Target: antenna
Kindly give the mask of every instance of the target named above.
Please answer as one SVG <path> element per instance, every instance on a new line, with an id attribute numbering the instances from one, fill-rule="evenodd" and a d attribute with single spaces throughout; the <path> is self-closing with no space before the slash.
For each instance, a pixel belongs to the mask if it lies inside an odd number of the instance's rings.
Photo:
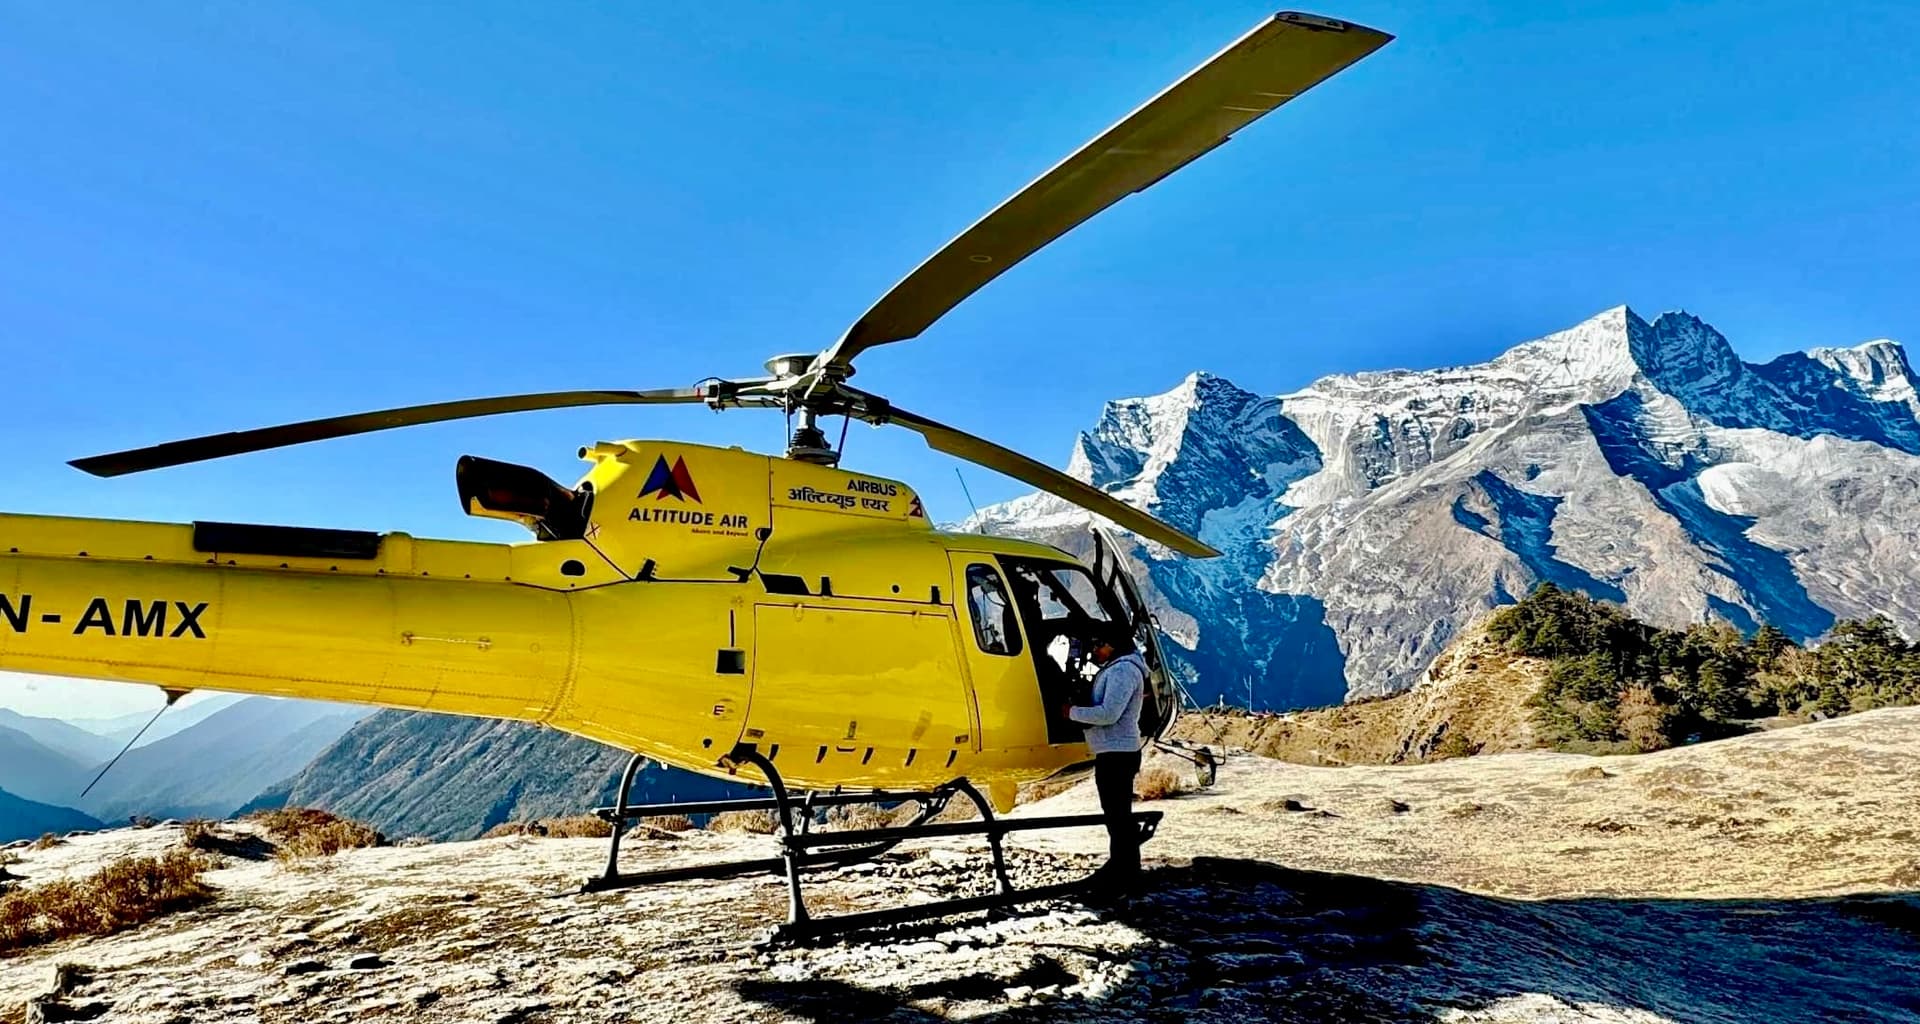
<path id="1" fill-rule="evenodd" d="M 969 503 L 975 517 L 978 517 L 979 511 L 970 493 L 960 469 L 956 466 L 954 470 L 963 492 Z"/>
<path id="2" fill-rule="evenodd" d="M 1180 699 L 1180 703 L 1183 710 L 1201 711 L 1203 709 L 1188 687 L 1170 673 L 1169 677 L 1173 679 L 1174 685 Z"/>
<path id="3" fill-rule="evenodd" d="M 79 794 L 79 798 L 84 798 L 90 791 L 120 759 L 126 755 L 152 725 L 156 723 L 159 717 L 182 697 L 192 691 L 163 688 L 165 702 L 152 718 L 136 732 L 119 753 L 114 756 Z"/>

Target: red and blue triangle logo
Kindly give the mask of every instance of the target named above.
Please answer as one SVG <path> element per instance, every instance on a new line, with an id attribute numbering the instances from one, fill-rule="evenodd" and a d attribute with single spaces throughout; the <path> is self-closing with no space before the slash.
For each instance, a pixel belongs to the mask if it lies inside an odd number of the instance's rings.
<path id="1" fill-rule="evenodd" d="M 670 467 L 662 454 L 657 459 L 639 496 L 643 498 L 652 495 L 657 501 L 671 497 L 684 501 L 689 499 L 700 504 L 701 498 L 683 458 L 677 457 Z"/>

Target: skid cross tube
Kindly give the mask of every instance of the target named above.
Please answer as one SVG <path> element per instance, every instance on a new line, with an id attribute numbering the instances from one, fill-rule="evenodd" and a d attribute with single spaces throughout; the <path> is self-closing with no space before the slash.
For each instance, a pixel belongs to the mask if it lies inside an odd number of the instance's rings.
<path id="1" fill-rule="evenodd" d="M 803 908 L 772 932 L 775 941 L 799 942 L 847 932 L 898 925 L 963 914 L 1001 910 L 1028 903 L 1075 896 L 1085 892 L 1088 879 L 1024 889 L 1014 889 L 1005 871 L 1001 840 L 1005 834 L 1016 831 L 1103 826 L 1107 820 L 1101 814 L 999 819 L 988 816 L 979 821 L 944 823 L 912 827 L 849 831 L 833 837 L 845 840 L 867 839 L 897 842 L 907 838 L 971 835 L 984 835 L 988 839 L 999 889 L 997 893 L 819 918 L 808 917 Z M 783 839 L 791 863 L 807 866 L 807 856 L 792 856 L 823 844 L 826 836 L 795 835 Z M 1153 836 L 1162 818 L 1162 811 L 1143 811 L 1130 813 L 1143 843 Z M 797 873 L 789 875 L 795 894 L 798 890 Z"/>
<path id="2" fill-rule="evenodd" d="M 792 823 L 798 814 L 783 813 L 783 796 L 637 805 L 628 802 L 632 782 L 645 762 L 645 757 L 636 754 L 624 769 L 615 806 L 596 808 L 593 813 L 612 825 L 606 870 L 584 881 L 579 892 L 590 893 L 649 884 L 696 879 L 719 879 L 766 873 L 783 874 L 787 861 L 784 856 L 622 873 L 619 867 L 620 843 L 631 824 L 652 816 L 714 814 L 738 811 L 776 811 L 783 822 Z M 921 824 L 943 811 L 952 793 L 876 791 L 811 793 L 812 807 L 827 807 L 915 802 L 921 806 L 909 824 Z M 895 839 L 814 855 L 806 867 L 829 867 L 871 859 L 885 853 L 900 841 Z"/>
<path id="3" fill-rule="evenodd" d="M 938 823 L 919 826 L 900 826 L 851 831 L 799 835 L 783 841 L 784 845 L 805 849 L 852 842 L 902 841 L 908 839 L 974 835 L 995 836 L 1014 832 L 1062 828 L 1104 826 L 1106 819 L 1102 814 L 1089 814 Z M 1142 811 L 1132 813 L 1136 821 L 1158 820 L 1162 812 Z"/>
<path id="4" fill-rule="evenodd" d="M 680 802 L 595 808 L 592 813 L 610 823 L 619 818 L 629 822 L 643 818 L 665 815 L 688 815 L 722 813 L 731 811 L 778 810 L 777 802 L 770 797 L 690 802 Z M 812 807 L 821 808 L 880 802 L 902 802 L 927 798 L 929 794 L 922 791 L 861 791 L 863 792 L 812 793 Z"/>
<path id="5" fill-rule="evenodd" d="M 1011 832 L 1106 825 L 1106 817 L 1096 814 L 1017 818 L 997 818 L 985 797 L 965 778 L 956 779 L 930 792 L 808 793 L 796 800 L 770 761 L 749 744 L 741 744 L 728 757 L 729 763 L 751 765 L 763 774 L 772 790 L 771 797 L 674 804 L 629 805 L 627 793 L 643 759 L 636 756 L 624 772 L 616 806 L 594 811 L 614 826 L 606 872 L 585 882 L 582 893 L 654 883 L 772 873 L 784 875 L 789 895 L 788 920 L 772 930 L 775 941 L 803 941 L 840 933 L 1010 907 L 1083 893 L 1087 880 L 1016 890 L 1008 874 L 1001 840 Z M 800 874 L 811 868 L 839 866 L 874 858 L 906 840 L 976 835 L 987 838 L 997 891 L 991 894 L 819 918 L 810 915 L 805 903 Z M 618 871 L 619 842 L 629 822 L 655 815 L 713 813 L 739 810 L 773 810 L 779 823 L 780 856 L 623 874 Z M 822 833 L 811 831 L 814 808 L 918 801 L 919 812 L 905 825 Z M 981 815 L 973 821 L 929 823 L 955 795 L 965 795 Z M 1161 820 L 1161 811 L 1132 812 L 1131 816 L 1142 844 L 1153 836 Z"/>

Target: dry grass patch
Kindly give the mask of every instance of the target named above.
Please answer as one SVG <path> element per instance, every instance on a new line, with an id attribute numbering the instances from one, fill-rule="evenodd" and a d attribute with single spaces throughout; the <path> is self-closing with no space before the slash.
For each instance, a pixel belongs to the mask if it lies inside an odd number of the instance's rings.
<path id="1" fill-rule="evenodd" d="M 441 900 L 416 902 L 368 921 L 355 930 L 377 950 L 382 951 L 414 943 L 443 941 L 444 937 L 472 922 L 472 913 L 462 906 L 452 906 Z"/>
<path id="2" fill-rule="evenodd" d="M 939 824 L 977 820 L 980 816 L 979 810 L 971 800 L 956 794 L 942 811 L 930 819 L 929 823 Z"/>
<path id="3" fill-rule="evenodd" d="M 58 880 L 9 892 L 0 898 L 0 954 L 72 936 L 110 934 L 132 927 L 169 912 L 198 905 L 210 899 L 213 891 L 199 879 L 210 863 L 201 853 L 175 848 L 158 857 L 124 857 L 111 862 L 86 878 Z"/>
<path id="4" fill-rule="evenodd" d="M 1045 779 L 1023 785 L 1019 788 L 1015 805 L 1022 805 L 1039 801 L 1064 793 L 1092 776 L 1088 773 L 1080 772 L 1067 777 L 1058 777 Z"/>
<path id="5" fill-rule="evenodd" d="M 1185 775 L 1167 766 L 1150 764 L 1141 770 L 1136 777 L 1134 786 L 1135 798 L 1141 801 L 1151 801 L 1164 799 L 1193 791 L 1194 787 Z"/>
<path id="6" fill-rule="evenodd" d="M 1435 746 L 1428 759 L 1435 761 L 1470 757 L 1480 752 L 1483 745 L 1475 742 L 1463 732 L 1456 729 L 1449 729 L 1439 743 Z"/>
<path id="7" fill-rule="evenodd" d="M 1466 801 L 1443 807 L 1442 812 L 1447 818 L 1464 819 L 1480 818 L 1497 819 L 1513 819 L 1519 816 L 1512 807 L 1499 803 L 1485 804 L 1473 801 Z"/>
<path id="8" fill-rule="evenodd" d="M 493 827 L 482 835 L 482 839 L 521 835 L 529 835 L 550 838 L 605 838 L 612 834 L 612 824 L 594 815 L 583 814 L 559 818 L 541 819 L 523 822 L 504 822 Z"/>
<path id="9" fill-rule="evenodd" d="M 225 845 L 214 823 L 205 819 L 191 819 L 183 825 L 181 840 L 182 844 L 191 849 L 212 853 L 222 851 Z"/>
<path id="10" fill-rule="evenodd" d="M 276 855 L 283 860 L 329 856 L 343 850 L 387 845 L 385 837 L 369 826 L 322 810 L 307 808 L 283 808 L 257 812 L 249 817 L 264 829 L 277 847 Z"/>
<path id="11" fill-rule="evenodd" d="M 771 810 L 755 810 L 751 811 L 727 811 L 716 814 L 709 820 L 707 827 L 709 831 L 724 833 L 773 834 L 779 830 L 779 821 L 777 813 Z"/>
<path id="12" fill-rule="evenodd" d="M 546 828 L 548 837 L 561 838 L 604 838 L 612 835 L 612 827 L 610 823 L 589 813 L 553 819 L 545 819 L 540 823 Z"/>
<path id="13" fill-rule="evenodd" d="M 46 850 L 62 844 L 65 840 L 51 832 L 46 832 L 33 843 L 30 848 L 36 851 Z"/>
<path id="14" fill-rule="evenodd" d="M 835 830 L 848 831 L 892 827 L 895 823 L 895 809 L 881 807 L 875 804 L 840 805 L 829 809 L 825 815 L 825 824 Z M 910 804 L 905 806 L 911 808 L 915 806 Z"/>
<path id="15" fill-rule="evenodd" d="M 832 829 L 844 831 L 898 827 L 908 825 L 920 814 L 921 806 L 917 801 L 906 801 L 891 807 L 884 807 L 874 804 L 843 805 L 829 809 L 825 816 L 825 824 Z"/>
<path id="16" fill-rule="evenodd" d="M 641 825 L 671 833 L 680 833 L 699 830 L 699 826 L 690 816 L 679 814 L 640 818 Z"/>
<path id="17" fill-rule="evenodd" d="M 1269 814 L 1301 814 L 1314 812 L 1315 808 L 1307 802 L 1304 796 L 1294 795 L 1260 801 L 1255 805 L 1256 809 Z"/>
<path id="18" fill-rule="evenodd" d="M 182 825 L 180 841 L 184 847 L 208 855 L 210 867 L 223 867 L 225 858 L 259 861 L 272 857 L 276 851 L 275 847 L 262 837 L 251 832 L 231 831 L 223 828 L 220 823 L 202 819 L 192 819 Z"/>

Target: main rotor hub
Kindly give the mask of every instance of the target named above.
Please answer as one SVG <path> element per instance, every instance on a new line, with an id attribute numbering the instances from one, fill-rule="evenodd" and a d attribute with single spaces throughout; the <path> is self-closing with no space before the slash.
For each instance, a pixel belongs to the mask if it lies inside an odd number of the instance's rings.
<path id="1" fill-rule="evenodd" d="M 766 370 L 774 376 L 783 378 L 799 376 L 808 370 L 816 357 L 814 353 L 798 353 L 777 355 L 767 360 L 764 365 Z"/>

